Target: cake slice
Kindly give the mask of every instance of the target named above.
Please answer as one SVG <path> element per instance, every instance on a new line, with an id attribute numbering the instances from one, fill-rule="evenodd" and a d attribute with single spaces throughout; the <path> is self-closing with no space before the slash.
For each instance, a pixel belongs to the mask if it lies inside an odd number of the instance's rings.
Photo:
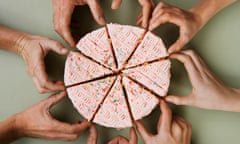
<path id="1" fill-rule="evenodd" d="M 131 127 L 132 126 L 132 122 L 130 114 L 128 110 L 128 107 L 124 93 L 123 88 L 120 81 L 120 77 L 119 75 L 114 85 L 105 99 L 99 110 L 97 112 L 94 118 L 93 122 L 101 125 L 106 127 L 121 128 Z"/>
<path id="2" fill-rule="evenodd" d="M 117 60 L 118 68 L 121 69 L 126 61 L 135 49 L 143 37 L 145 31 L 144 29 L 132 26 L 115 24 L 108 24 L 107 26 L 108 32 L 112 41 L 112 44 L 115 55 Z"/>
<path id="3" fill-rule="evenodd" d="M 133 81 L 126 77 L 123 77 L 123 84 L 127 94 L 128 100 L 134 120 L 138 120 L 150 114 L 152 110 L 156 107 L 159 102 L 157 98 L 153 94 L 142 87 Z"/>
<path id="4" fill-rule="evenodd" d="M 114 58 L 111 46 L 111 43 L 109 39 L 108 38 L 107 32 L 105 27 L 98 29 L 89 33 L 86 35 L 78 42 L 77 47 L 82 53 L 92 58 L 103 65 L 112 69 L 116 69 L 116 65 L 114 61 Z"/>
<path id="5" fill-rule="evenodd" d="M 106 95 L 113 84 L 115 77 L 107 77 L 107 78 L 80 85 L 75 86 L 68 88 L 67 87 L 67 91 L 68 95 L 74 106 L 81 115 L 86 119 L 90 121 L 95 113 L 100 104 L 103 100 Z"/>
<path id="6" fill-rule="evenodd" d="M 67 58 L 65 65 L 64 81 L 66 86 L 67 86 L 83 82 L 89 80 L 112 73 L 112 71 L 98 64 L 84 56 L 78 52 L 70 52 Z"/>
<path id="7" fill-rule="evenodd" d="M 160 96 L 164 96 L 167 94 L 170 81 L 171 74 L 170 73 L 170 60 L 161 60 L 163 61 L 158 61 L 153 63 L 144 65 L 137 67 L 128 69 L 123 71 L 123 72 L 125 75 L 130 77 L 141 84 L 142 85 L 143 85 L 155 93 Z"/>
<path id="8" fill-rule="evenodd" d="M 140 45 L 139 45 L 134 53 L 128 62 L 126 66 L 127 67 L 135 66 L 136 65 L 146 62 L 150 61 L 164 57 L 168 56 L 168 54 L 163 42 L 159 37 L 150 32 L 147 32 L 142 41 Z"/>

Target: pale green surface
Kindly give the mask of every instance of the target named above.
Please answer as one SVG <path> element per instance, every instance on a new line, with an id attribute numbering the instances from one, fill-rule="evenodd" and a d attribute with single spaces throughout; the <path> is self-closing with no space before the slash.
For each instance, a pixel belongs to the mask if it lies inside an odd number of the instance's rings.
<path id="1" fill-rule="evenodd" d="M 197 35 L 188 46 L 197 50 L 207 63 L 212 70 L 227 84 L 234 87 L 239 88 L 240 84 L 240 68 L 239 64 L 240 58 L 239 56 L 240 50 L 238 43 L 240 40 L 240 21 L 239 16 L 240 6 L 240 1 L 227 8 L 214 17 Z M 0 94 L 1 98 L 0 105 L 0 120 L 3 120 L 13 114 L 21 111 L 42 99 L 46 98 L 49 94 L 43 95 L 38 94 L 31 80 L 26 73 L 24 63 L 20 57 L 14 54 L 0 50 L 0 65 L 1 69 L 0 82 L 1 87 Z M 174 107 L 174 111 L 191 122 L 193 129 L 192 144 L 218 144 L 239 143 L 240 123 L 240 113 L 235 113 L 203 110 L 195 108 L 182 106 L 180 107 Z M 39 35 L 47 36 L 56 40 L 63 41 L 53 30 L 52 19 L 52 5 L 50 0 L 0 0 L 0 23 L 19 30 Z M 105 4 L 105 11 L 108 22 L 117 22 L 123 24 L 134 24 L 135 18 L 139 9 L 135 1 L 125 0 L 120 10 L 114 11 L 109 11 L 109 4 Z M 171 94 L 187 94 L 191 89 L 184 70 L 181 64 L 174 62 L 172 69 L 173 73 L 172 81 L 170 91 Z M 79 117 L 69 101 L 66 99 L 53 109 L 55 117 L 71 122 L 76 121 Z M 50 76 L 54 78 L 62 78 L 64 62 L 64 57 L 62 57 L 51 54 L 47 59 L 48 67 Z M 44 143 L 53 144 L 69 143 L 76 144 L 85 143 L 86 138 L 86 134 L 75 142 L 67 142 L 53 141 L 25 138 L 14 143 L 16 144 L 40 144 Z M 100 134 L 99 139 L 99 143 L 105 143 L 113 137 L 118 134 L 128 135 L 128 130 L 120 131 L 99 127 Z M 82 13 L 77 17 L 87 17 L 88 21 L 83 21 L 86 19 L 81 19 L 83 32 L 84 33 L 94 29 L 97 25 L 89 17 L 89 13 Z M 183 8 L 189 8 L 198 0 L 164 0 Z M 149 123 L 149 128 L 155 127 L 157 119 L 158 112 L 156 111 L 144 122 Z M 168 45 L 172 42 L 166 38 L 172 35 L 163 27 L 159 34 L 166 36 L 164 40 Z"/>

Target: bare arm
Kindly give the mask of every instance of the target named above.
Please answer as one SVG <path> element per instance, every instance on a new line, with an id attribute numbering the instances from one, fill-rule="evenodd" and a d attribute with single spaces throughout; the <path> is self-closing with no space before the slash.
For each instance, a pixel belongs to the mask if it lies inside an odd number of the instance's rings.
<path id="1" fill-rule="evenodd" d="M 86 121 L 71 124 L 63 122 L 57 120 L 52 117 L 50 111 L 51 107 L 59 102 L 64 98 L 66 94 L 65 92 L 60 92 L 62 93 L 55 94 L 49 97 L 30 107 L 24 111 L 13 116 L 6 120 L 2 122 L 0 122 L 0 140 L 1 144 L 7 144 L 12 142 L 22 137 L 34 137 L 47 139 L 54 140 L 58 140 L 71 141 L 76 139 L 80 137 L 91 124 L 90 122 Z"/>
<path id="2" fill-rule="evenodd" d="M 178 25 L 179 27 L 180 34 L 178 39 L 175 43 L 171 45 L 168 51 L 170 53 L 172 53 L 181 50 L 195 35 L 209 20 L 211 18 L 218 12 L 224 8 L 237 1 L 238 0 L 201 0 L 199 3 L 194 6 L 189 10 L 184 10 L 175 6 L 160 2 L 153 11 L 151 20 L 150 21 L 149 30 L 152 30 L 161 25 L 168 22 Z"/>
<path id="3" fill-rule="evenodd" d="M 237 1 L 238 0 L 201 0 L 198 4 L 192 7 L 189 11 L 194 13 L 200 16 L 201 18 L 202 26 L 203 26 L 216 14 L 224 8 L 228 6 Z"/>
<path id="4" fill-rule="evenodd" d="M 46 55 L 47 55 L 49 51 L 54 51 L 59 54 L 62 55 L 67 54 L 68 49 L 64 48 L 62 44 L 56 41 L 44 37 L 33 35 L 32 35 L 14 30 L 0 25 L 0 48 L 9 51 L 16 53 L 22 56 L 24 61 L 25 62 L 27 67 L 27 71 L 29 75 L 32 79 L 36 86 L 38 91 L 41 93 L 52 92 L 52 91 L 63 90 L 65 89 L 62 81 L 57 81 L 53 82 L 48 80 L 48 76 L 46 72 L 45 67 L 44 59 Z"/>
<path id="5" fill-rule="evenodd" d="M 9 28 L 5 27 L 1 25 L 0 26 L 0 48 L 6 50 L 16 53 L 19 53 L 20 49 L 21 45 L 20 47 L 20 42 L 24 37 L 27 34 L 20 32 L 16 31 Z"/>
<path id="6" fill-rule="evenodd" d="M 15 116 L 13 116 L 9 118 L 2 122 L 0 122 L 0 140 L 2 144 L 6 144 L 10 143 L 19 138 L 19 137 L 15 129 Z"/>

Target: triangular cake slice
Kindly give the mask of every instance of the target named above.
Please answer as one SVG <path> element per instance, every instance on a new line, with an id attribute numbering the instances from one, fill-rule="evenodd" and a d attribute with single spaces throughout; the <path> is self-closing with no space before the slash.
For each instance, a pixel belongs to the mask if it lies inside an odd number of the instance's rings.
<path id="1" fill-rule="evenodd" d="M 78 52 L 70 52 L 67 58 L 65 65 L 64 81 L 66 86 L 72 85 L 74 84 L 83 82 L 95 78 L 106 75 L 107 74 L 111 74 L 112 72 L 112 71 L 98 64 L 84 56 Z"/>
<path id="2" fill-rule="evenodd" d="M 135 68 L 131 68 L 123 71 L 124 74 L 139 82 L 139 83 L 143 85 L 160 96 L 164 96 L 167 94 L 170 81 L 171 74 L 170 73 L 170 69 L 171 63 L 170 65 L 170 60 L 161 60 L 163 61 L 159 61 L 152 63 L 140 66 Z"/>
<path id="3" fill-rule="evenodd" d="M 124 93 L 123 88 L 120 81 L 120 77 L 119 75 L 114 85 L 109 93 L 105 99 L 103 103 L 100 108 L 96 114 L 94 119 L 93 122 L 104 126 L 106 127 L 121 128 L 131 127 L 132 126 L 132 122 L 130 114 L 128 110 L 128 107 Z"/>
<path id="4" fill-rule="evenodd" d="M 112 43 L 115 55 L 117 60 L 118 66 L 118 68 L 122 68 L 123 66 L 123 65 L 135 49 L 143 37 L 145 31 L 144 29 L 132 26 L 115 24 L 108 24 L 107 26 L 108 32 L 112 41 Z"/>
<path id="5" fill-rule="evenodd" d="M 107 32 L 105 27 L 103 27 L 91 32 L 86 35 L 78 42 L 77 47 L 81 52 L 99 62 L 107 67 L 111 68 L 112 69 L 116 69 L 116 65 L 114 61 L 114 58 L 111 46 L 111 43 L 109 39 L 108 38 Z"/>
<path id="6" fill-rule="evenodd" d="M 103 100 L 106 95 L 113 84 L 115 77 L 107 77 L 107 78 L 91 82 L 67 88 L 68 95 L 72 102 L 74 106 L 81 115 L 86 119 L 90 121 L 95 113 L 100 104 Z"/>
<path id="7" fill-rule="evenodd" d="M 159 100 L 153 94 L 131 80 L 126 77 L 123 77 L 123 81 L 124 87 L 126 90 L 127 95 L 129 104 L 131 108 L 131 110 L 134 120 L 138 120 L 150 114 L 152 110 L 156 107 L 159 102 Z"/>
<path id="8" fill-rule="evenodd" d="M 129 67 L 144 63 L 145 62 L 151 61 L 156 59 L 168 56 L 168 54 L 165 46 L 164 45 L 163 41 L 157 36 L 150 32 L 147 32 L 142 41 L 140 45 L 139 45 L 134 53 L 128 62 L 129 63 L 125 66 L 128 67 Z"/>

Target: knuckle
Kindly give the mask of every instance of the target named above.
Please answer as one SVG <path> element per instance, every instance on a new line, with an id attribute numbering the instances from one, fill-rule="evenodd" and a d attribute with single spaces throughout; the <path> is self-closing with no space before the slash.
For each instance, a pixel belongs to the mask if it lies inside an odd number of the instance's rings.
<path id="1" fill-rule="evenodd" d="M 41 86 L 40 88 L 39 86 L 38 91 L 40 94 L 44 94 L 46 92 Z"/>

